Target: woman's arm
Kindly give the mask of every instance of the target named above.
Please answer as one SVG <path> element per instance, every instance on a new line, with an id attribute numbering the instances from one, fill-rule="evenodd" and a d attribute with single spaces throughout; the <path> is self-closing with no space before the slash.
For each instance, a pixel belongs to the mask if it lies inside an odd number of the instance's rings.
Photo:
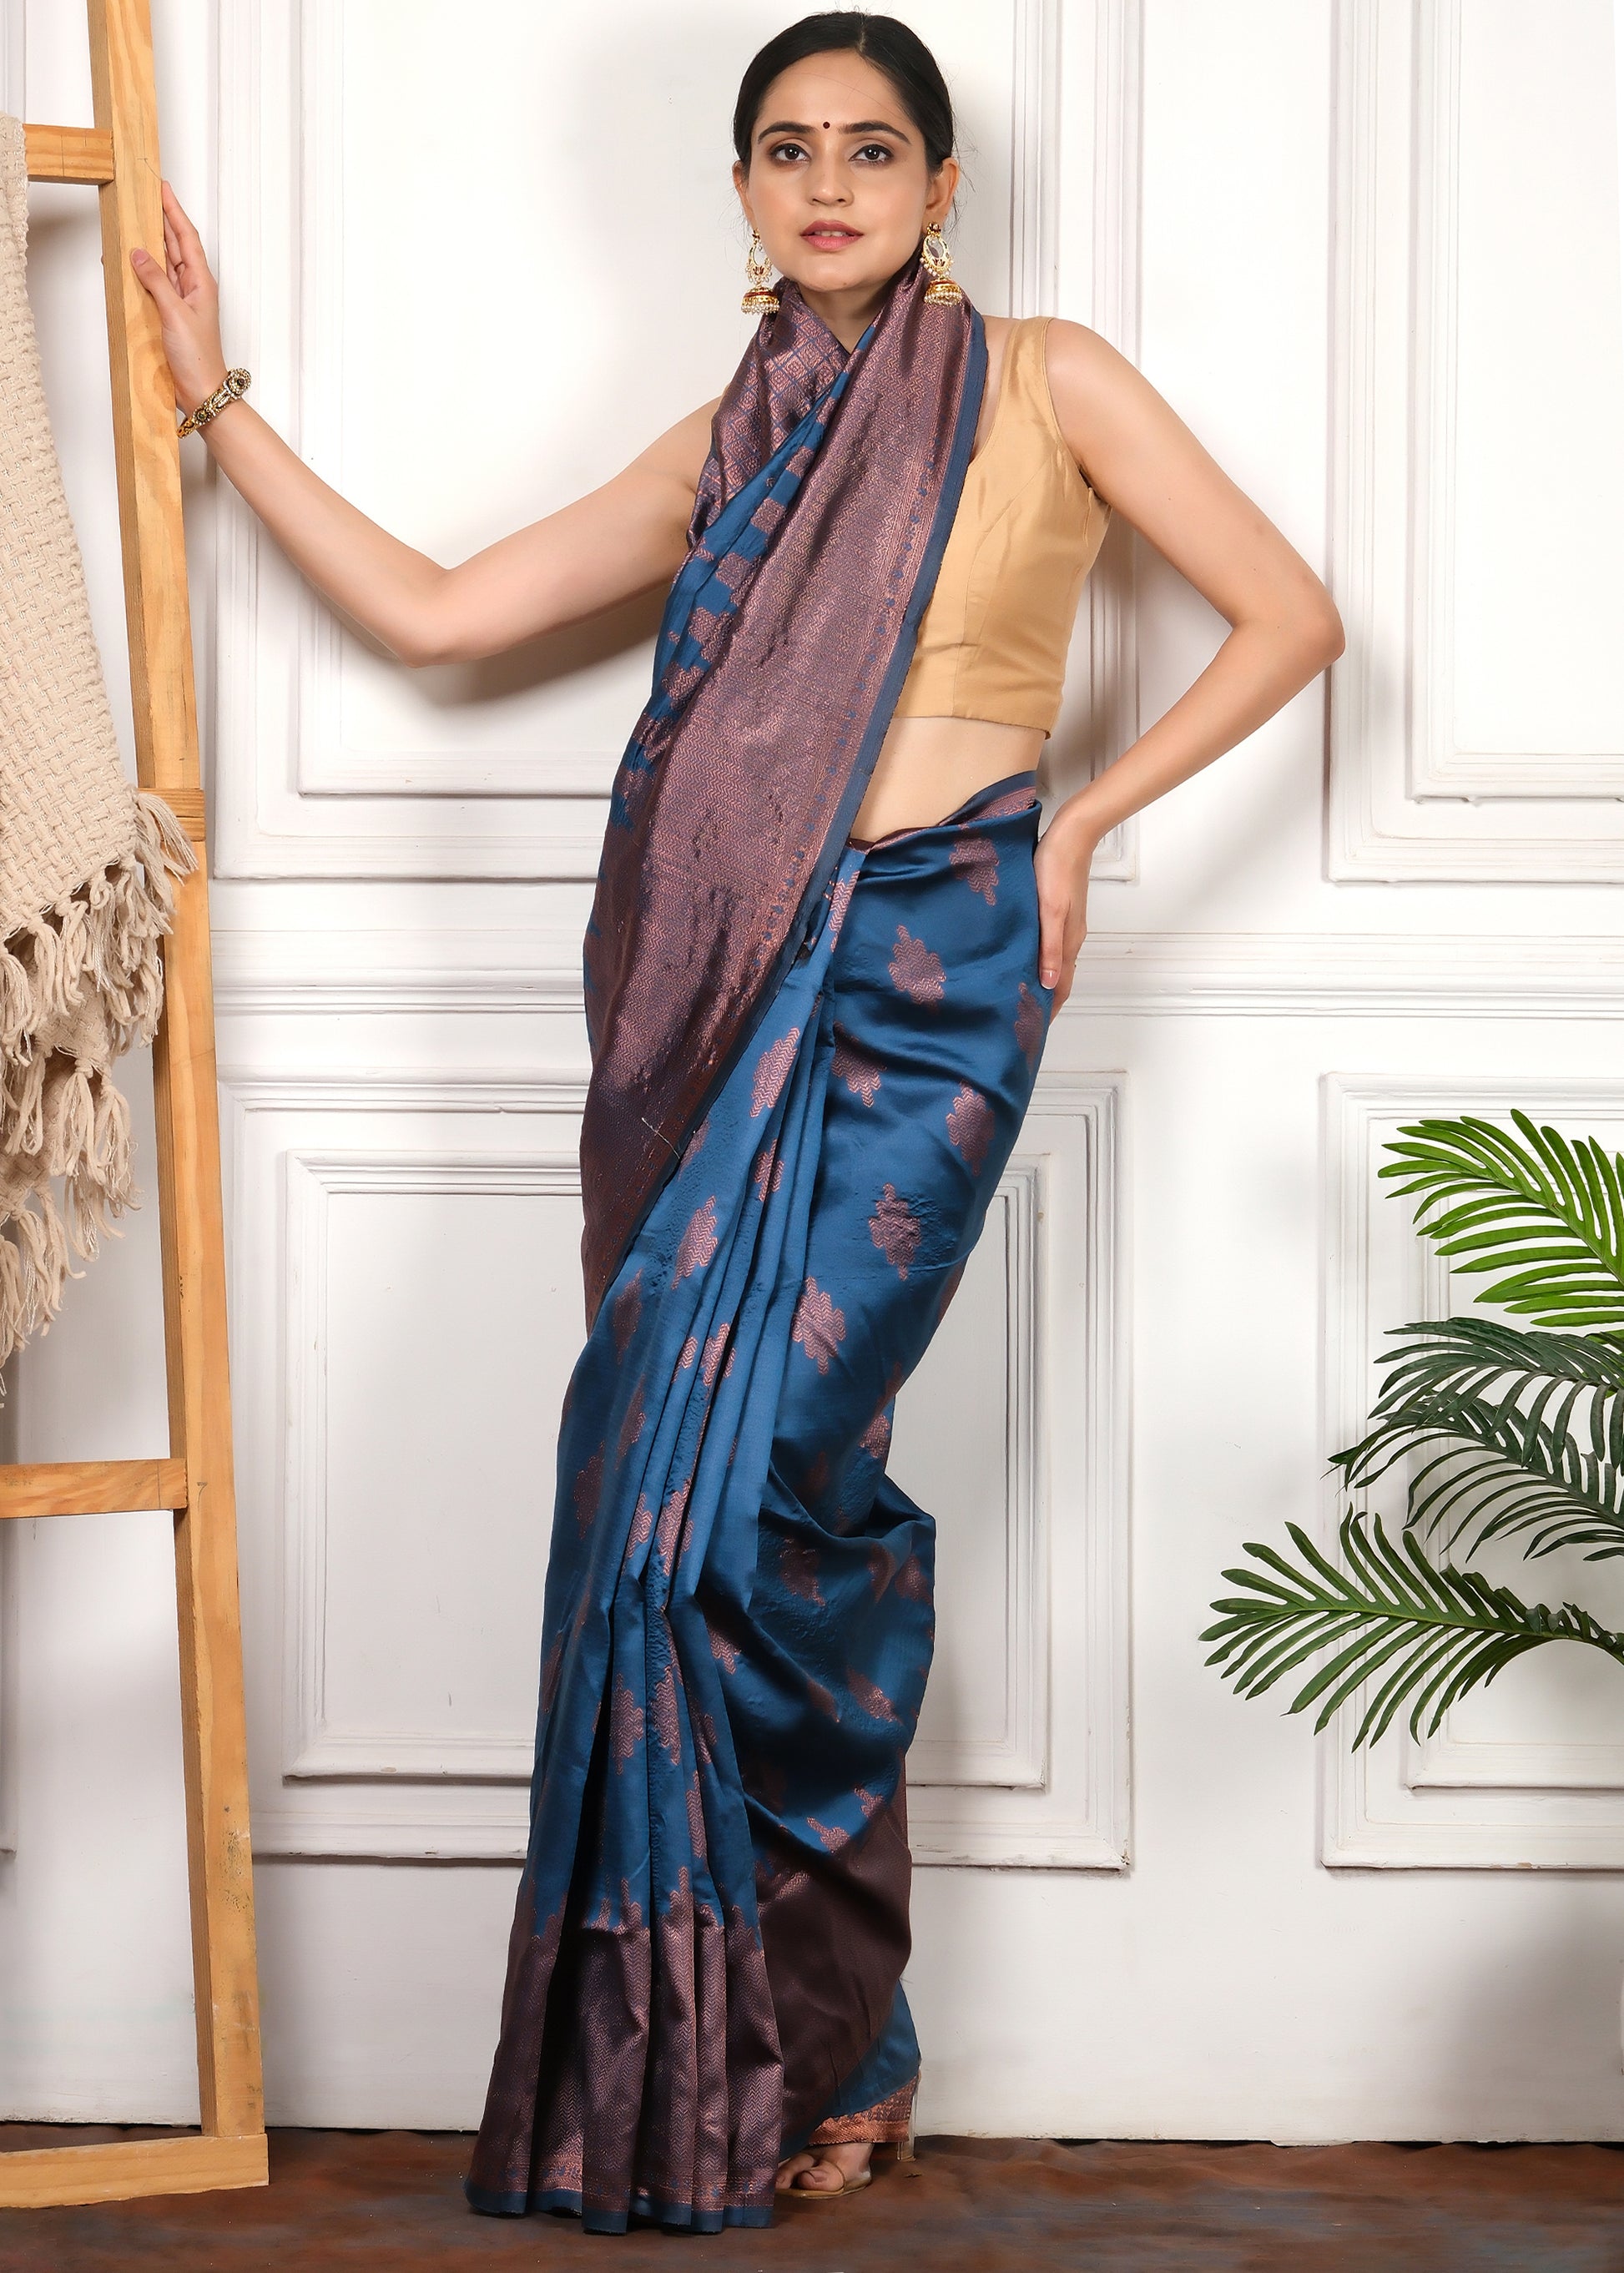
<path id="1" fill-rule="evenodd" d="M 1064 434 L 1097 493 L 1151 541 L 1233 626 L 1213 659 L 1180 699 L 1123 754 L 1057 809 L 1040 842 L 1039 883 L 1042 913 L 1041 978 L 1057 989 L 1056 1009 L 1069 993 L 1085 928 L 1087 871 L 1094 847 L 1109 830 L 1245 739 L 1340 654 L 1346 641 L 1340 616 L 1322 581 L 1252 500 L 1230 480 L 1162 396 L 1126 358 L 1086 326 L 1056 318 L 1048 327 L 1048 370 L 1056 411 Z"/>
<path id="2" fill-rule="evenodd" d="M 201 431 L 213 455 L 290 559 L 324 596 L 404 662 L 414 664 L 489 656 L 670 581 L 685 556 L 687 529 L 709 443 L 713 401 L 682 418 L 602 486 L 448 568 L 388 533 L 326 484 L 243 399 L 229 404 Z M 188 413 L 224 379 L 216 288 L 196 230 L 165 182 L 165 265 L 139 250 L 131 255 L 136 273 L 157 305 L 177 399 Z"/>

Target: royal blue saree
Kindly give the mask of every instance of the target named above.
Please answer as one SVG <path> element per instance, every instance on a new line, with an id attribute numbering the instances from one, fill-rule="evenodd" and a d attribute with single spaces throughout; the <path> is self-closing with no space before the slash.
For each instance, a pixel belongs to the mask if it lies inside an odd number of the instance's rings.
<path id="1" fill-rule="evenodd" d="M 654 693 L 618 780 L 587 952 L 595 1078 L 583 1136 L 589 1333 L 564 1401 L 546 1588 L 530 1837 L 515 1910 L 492 2079 L 465 2192 L 481 2211 L 571 2210 L 600 2232 L 643 2217 L 698 2231 L 771 2222 L 776 2164 L 811 2137 L 898 2135 L 920 2059 L 900 1978 L 909 1951 L 905 1768 L 933 1653 L 934 1522 L 885 1472 L 893 1405 L 951 1301 L 1020 1125 L 1042 1051 L 1051 998 L 1037 979 L 1036 793 L 1028 774 L 984 790 L 941 822 L 860 844 L 847 836 L 955 508 L 985 364 L 974 311 L 928 308 L 906 271 L 849 359 L 785 286 L 789 375 L 747 363 L 718 415 L 718 446 L 700 491 L 704 529 L 668 603 Z M 712 686 L 768 706 L 762 671 L 794 674 L 816 658 L 782 651 L 795 600 L 758 576 L 815 492 L 812 474 L 855 401 L 859 456 L 830 463 L 859 496 L 873 469 L 865 379 L 896 386 L 898 358 L 920 366 L 875 503 L 890 512 L 891 587 L 850 593 L 842 654 L 824 666 L 816 715 L 778 722 L 743 772 L 710 762 L 726 710 L 704 724 L 692 778 L 682 780 L 685 705 Z M 727 836 L 733 799 L 750 784 L 765 813 L 751 859 Z M 764 653 L 733 639 L 763 598 L 778 614 Z M 728 416 L 745 405 L 754 441 L 728 465 Z M 813 583 L 839 563 L 829 499 Z"/>

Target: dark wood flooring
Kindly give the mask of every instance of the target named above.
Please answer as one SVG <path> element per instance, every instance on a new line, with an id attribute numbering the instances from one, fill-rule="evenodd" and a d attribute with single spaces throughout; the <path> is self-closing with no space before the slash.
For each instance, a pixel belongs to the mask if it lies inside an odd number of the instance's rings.
<path id="1" fill-rule="evenodd" d="M 1624 2273 L 1624 2148 L 1605 2145 L 1274 2147 L 1258 2144 L 1064 2142 L 938 2137 L 921 2141 L 916 2165 L 882 2168 L 873 2187 L 840 2202 L 782 2209 L 773 2228 L 696 2238 L 643 2229 L 620 2239 L 584 2235 L 573 2221 L 545 2217 L 496 2221 L 470 2213 L 458 2187 L 470 2142 L 462 2134 L 273 2131 L 268 2189 L 94 2207 L 0 2213 L 0 2268 L 6 2273 L 307 2273 L 592 2265 L 607 2273 L 736 2269 L 742 2273 L 1023 2273 L 1034 2268 L 1097 2269 L 1099 2273 Z M 0 2124 L 0 2149 L 152 2133 Z"/>

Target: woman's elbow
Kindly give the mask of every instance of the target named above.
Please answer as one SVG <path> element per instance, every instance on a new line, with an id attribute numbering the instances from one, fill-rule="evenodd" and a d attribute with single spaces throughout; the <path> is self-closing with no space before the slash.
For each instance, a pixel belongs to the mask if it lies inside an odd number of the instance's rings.
<path id="1" fill-rule="evenodd" d="M 1299 619 L 1301 642 L 1314 657 L 1316 669 L 1323 669 L 1336 659 L 1345 649 L 1346 639 L 1342 619 L 1326 584 L 1304 564 L 1305 589 L 1298 592 L 1296 612 Z"/>
<path id="2" fill-rule="evenodd" d="M 1297 593 L 1277 619 L 1285 641 L 1304 663 L 1311 676 L 1329 666 L 1344 650 L 1347 640 L 1341 615 L 1327 589 L 1316 578 L 1309 593 Z"/>
<path id="3" fill-rule="evenodd" d="M 1344 652 L 1346 645 L 1345 629 L 1339 611 L 1327 592 L 1322 605 L 1316 612 L 1313 623 L 1313 633 L 1321 668 L 1327 667 Z"/>
<path id="4" fill-rule="evenodd" d="M 387 642 L 396 659 L 411 668 L 424 668 L 432 664 L 477 660 L 492 650 L 477 638 L 476 610 L 470 604 L 472 596 L 458 587 L 455 572 L 435 564 L 425 564 L 424 571 L 394 596 Z"/>
<path id="5" fill-rule="evenodd" d="M 477 661 L 490 650 L 470 635 L 467 627 L 440 615 L 428 615 L 403 625 L 387 642 L 396 659 L 410 668 L 421 669 L 435 664 Z"/>
<path id="6" fill-rule="evenodd" d="M 1300 670 L 1304 682 L 1334 662 L 1345 649 L 1346 637 L 1342 618 L 1325 585 L 1303 563 L 1300 573 L 1260 599 L 1254 611 L 1231 618 L 1232 627 L 1238 629 L 1243 620 L 1276 653 L 1284 666 Z"/>

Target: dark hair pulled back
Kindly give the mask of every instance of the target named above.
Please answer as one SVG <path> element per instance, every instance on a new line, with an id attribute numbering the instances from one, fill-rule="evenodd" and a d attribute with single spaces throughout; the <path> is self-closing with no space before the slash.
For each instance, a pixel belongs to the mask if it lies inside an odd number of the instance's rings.
<path id="1" fill-rule="evenodd" d="M 894 17 L 856 10 L 830 10 L 808 15 L 782 30 L 759 49 L 743 73 L 733 116 L 733 136 L 736 155 L 748 172 L 751 161 L 751 139 L 767 89 L 781 72 L 812 55 L 848 50 L 861 56 L 888 78 L 924 143 L 929 170 L 934 173 L 952 152 L 954 140 L 952 106 L 945 80 L 933 54 L 912 28 Z"/>

